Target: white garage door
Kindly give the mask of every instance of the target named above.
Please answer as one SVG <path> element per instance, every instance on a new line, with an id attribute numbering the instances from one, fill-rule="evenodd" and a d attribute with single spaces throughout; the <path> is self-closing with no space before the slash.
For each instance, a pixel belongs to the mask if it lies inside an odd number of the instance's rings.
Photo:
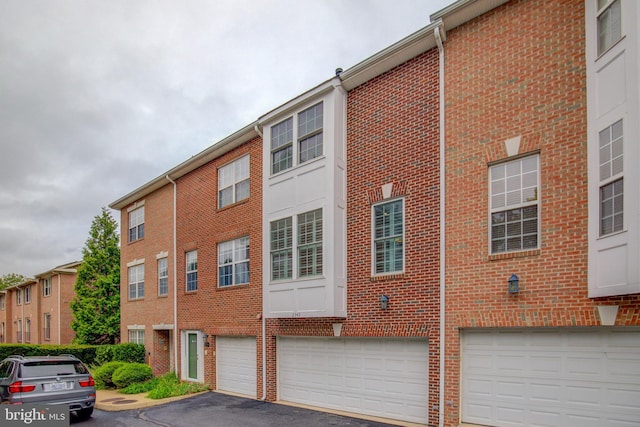
<path id="1" fill-rule="evenodd" d="M 279 396 L 281 400 L 369 415 L 422 423 L 426 424 L 428 416 L 428 341 L 382 339 L 281 337 L 278 342 Z"/>
<path id="2" fill-rule="evenodd" d="M 255 337 L 230 337 L 216 336 L 217 372 L 217 386 L 218 390 L 238 393 L 254 397 L 256 397 L 256 341 Z"/>
<path id="3" fill-rule="evenodd" d="M 598 328 L 548 329 L 505 331 L 465 331 L 462 336 L 462 421 L 493 426 L 510 426 L 613 427 L 640 426 L 640 331 Z"/>

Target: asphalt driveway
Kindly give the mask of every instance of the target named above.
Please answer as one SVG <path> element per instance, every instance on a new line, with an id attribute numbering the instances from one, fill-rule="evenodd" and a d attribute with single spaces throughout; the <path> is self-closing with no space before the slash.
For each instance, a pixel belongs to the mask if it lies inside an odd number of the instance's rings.
<path id="1" fill-rule="evenodd" d="M 358 427 L 388 427 L 392 425 L 377 422 L 358 419 L 284 405 L 265 402 L 217 393 L 209 392 L 178 401 L 166 403 L 158 406 L 142 409 L 117 412 L 108 412 L 96 410 L 92 418 L 83 422 L 72 419 L 72 425 L 79 427 L 84 425 L 94 427 L 159 427 L 260 427 L 264 426 L 283 427 L 341 426 Z"/>

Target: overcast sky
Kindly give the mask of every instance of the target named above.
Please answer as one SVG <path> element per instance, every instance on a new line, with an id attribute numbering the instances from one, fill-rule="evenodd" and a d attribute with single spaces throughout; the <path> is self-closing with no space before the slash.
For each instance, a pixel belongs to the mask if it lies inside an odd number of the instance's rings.
<path id="1" fill-rule="evenodd" d="M 246 125 L 268 111 L 333 76 L 337 66 L 347 69 L 429 24 L 429 15 L 449 4 L 453 0 L 107 0 L 0 0 L 0 275 L 15 273 L 31 276 L 79 259 L 94 217 L 107 205 Z M 111 211 L 118 223 L 119 213 Z"/>

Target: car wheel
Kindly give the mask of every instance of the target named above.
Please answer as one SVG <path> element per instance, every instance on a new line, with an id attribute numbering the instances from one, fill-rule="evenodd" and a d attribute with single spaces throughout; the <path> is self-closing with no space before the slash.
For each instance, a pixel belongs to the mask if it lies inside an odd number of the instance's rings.
<path id="1" fill-rule="evenodd" d="M 91 417 L 94 409 L 92 406 L 92 408 L 82 409 L 77 411 L 77 417 L 81 420 L 86 420 Z"/>

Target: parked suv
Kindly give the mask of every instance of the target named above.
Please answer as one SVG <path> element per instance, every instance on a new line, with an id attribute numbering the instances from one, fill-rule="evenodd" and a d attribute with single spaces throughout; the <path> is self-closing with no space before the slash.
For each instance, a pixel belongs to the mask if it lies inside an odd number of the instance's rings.
<path id="1" fill-rule="evenodd" d="M 94 380 L 86 366 L 77 358 L 72 355 L 62 355 L 58 356 L 36 356 L 32 357 L 10 356 L 0 362 L 0 404 L 58 404 L 65 405 L 81 419 L 87 419 L 92 415 L 96 398 L 96 394 Z"/>

